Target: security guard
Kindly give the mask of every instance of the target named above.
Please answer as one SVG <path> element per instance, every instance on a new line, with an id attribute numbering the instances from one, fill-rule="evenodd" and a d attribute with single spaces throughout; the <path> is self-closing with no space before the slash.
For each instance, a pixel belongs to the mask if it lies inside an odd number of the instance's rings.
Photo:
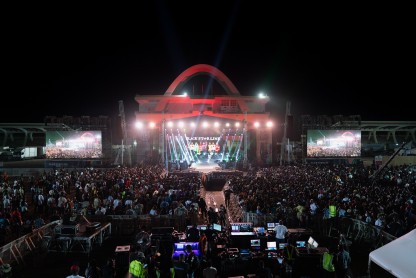
<path id="1" fill-rule="evenodd" d="M 144 253 L 142 252 L 137 252 L 139 253 L 135 254 L 132 256 L 133 258 L 129 265 L 129 278 L 145 278 L 145 268 L 143 263 L 145 259 Z"/>

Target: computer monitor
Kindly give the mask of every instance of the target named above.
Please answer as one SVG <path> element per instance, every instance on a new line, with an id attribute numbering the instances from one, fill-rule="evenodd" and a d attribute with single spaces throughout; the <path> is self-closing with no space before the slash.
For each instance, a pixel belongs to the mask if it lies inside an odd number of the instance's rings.
<path id="1" fill-rule="evenodd" d="M 284 248 L 288 246 L 288 243 L 279 243 L 279 249 L 283 250 Z"/>
<path id="2" fill-rule="evenodd" d="M 220 225 L 216 223 L 213 224 L 213 229 L 217 231 L 221 232 L 222 228 L 221 225 Z"/>
<path id="3" fill-rule="evenodd" d="M 185 245 L 186 247 L 185 243 L 175 243 L 174 246 L 175 251 L 184 251 L 185 249 Z"/>
<path id="4" fill-rule="evenodd" d="M 231 224 L 231 231 L 234 232 L 239 232 L 240 230 L 240 226 L 237 224 Z"/>
<path id="5" fill-rule="evenodd" d="M 267 223 L 267 231 L 274 231 L 274 228 L 279 224 L 277 223 Z"/>
<path id="6" fill-rule="evenodd" d="M 199 242 L 175 242 L 174 245 L 174 251 L 172 255 L 172 258 L 177 259 L 182 254 L 186 255 L 186 246 L 190 244 L 191 248 L 196 255 L 199 256 L 201 255 L 199 249 Z"/>
<path id="7" fill-rule="evenodd" d="M 275 223 L 267 223 L 267 230 L 273 230 L 275 227 Z"/>
<path id="8" fill-rule="evenodd" d="M 207 229 L 207 225 L 199 225 L 196 227 L 200 230 L 206 230 Z"/>
<path id="9" fill-rule="evenodd" d="M 267 250 L 272 251 L 277 250 L 277 246 L 276 241 L 270 241 L 272 242 L 267 242 Z"/>
<path id="10" fill-rule="evenodd" d="M 261 243 L 260 239 L 251 239 L 250 241 L 250 245 L 251 249 L 256 250 L 260 250 L 261 244 L 259 243 Z"/>
<path id="11" fill-rule="evenodd" d="M 231 232 L 253 232 L 253 223 L 251 222 L 241 222 L 239 223 L 230 223 L 231 228 Z"/>
<path id="12" fill-rule="evenodd" d="M 296 248 L 306 248 L 306 241 L 296 241 Z"/>
<path id="13" fill-rule="evenodd" d="M 254 230 L 256 233 L 261 234 L 265 234 L 265 228 L 263 227 L 255 227 Z"/>
<path id="14" fill-rule="evenodd" d="M 253 232 L 253 230 L 252 223 L 240 223 L 240 232 Z"/>

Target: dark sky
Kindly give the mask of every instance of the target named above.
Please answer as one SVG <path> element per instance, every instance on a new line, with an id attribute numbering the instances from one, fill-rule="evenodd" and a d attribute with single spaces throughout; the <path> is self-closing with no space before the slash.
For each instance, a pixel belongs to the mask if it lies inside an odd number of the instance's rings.
<path id="1" fill-rule="evenodd" d="M 1 122 L 42 122 L 46 115 L 96 116 L 100 115 L 117 116 L 119 99 L 124 101 L 127 119 L 132 119 L 139 105 L 134 102 L 135 95 L 163 94 L 177 76 L 192 65 L 209 64 L 216 67 L 229 77 L 242 95 L 256 95 L 260 90 L 268 94 L 275 112 L 283 114 L 286 101 L 290 101 L 292 115 L 361 115 L 362 120 L 416 120 L 414 102 L 411 98 L 415 91 L 413 83 L 414 30 L 408 7 L 358 5 L 354 6 L 332 6 L 328 4 L 286 7 L 272 1 L 188 1 L 168 1 L 136 1 L 134 6 L 54 6 L 15 8 L 8 11 L 8 19 L 3 27 L 3 77 Z"/>

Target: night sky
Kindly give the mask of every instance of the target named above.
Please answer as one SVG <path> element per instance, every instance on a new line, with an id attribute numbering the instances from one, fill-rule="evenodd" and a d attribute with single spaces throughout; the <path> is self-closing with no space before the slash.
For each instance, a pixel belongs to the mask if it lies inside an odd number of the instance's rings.
<path id="1" fill-rule="evenodd" d="M 139 105 L 133 100 L 136 95 L 162 95 L 177 76 L 189 67 L 198 64 L 208 64 L 216 67 L 229 77 L 242 95 L 255 96 L 261 91 L 271 98 L 270 108 L 279 120 L 284 113 L 285 103 L 290 100 L 292 115 L 361 115 L 362 120 L 393 120 L 397 121 L 416 120 L 413 82 L 414 32 L 408 12 L 410 7 L 361 5 L 353 6 L 318 5 L 285 7 L 274 1 L 189 1 L 137 1 L 134 6 L 67 6 L 21 7 L 3 11 L 9 16 L 3 28 L 3 72 L 2 105 L 0 122 L 42 122 L 45 116 L 92 116 L 105 115 L 116 117 L 118 113 L 118 101 L 123 99 L 127 119 L 131 120 Z"/>

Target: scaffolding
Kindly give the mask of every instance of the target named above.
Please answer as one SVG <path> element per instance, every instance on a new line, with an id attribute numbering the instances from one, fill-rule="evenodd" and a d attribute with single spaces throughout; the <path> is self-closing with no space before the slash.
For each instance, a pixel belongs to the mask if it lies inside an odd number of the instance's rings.
<path id="1" fill-rule="evenodd" d="M 121 144 L 118 148 L 117 154 L 114 163 L 116 165 L 122 165 L 131 166 L 131 145 L 125 145 L 128 143 L 127 136 L 127 131 L 125 115 L 124 108 L 124 104 L 122 100 L 119 100 L 119 115 L 121 120 L 121 124 L 122 138 Z"/>

